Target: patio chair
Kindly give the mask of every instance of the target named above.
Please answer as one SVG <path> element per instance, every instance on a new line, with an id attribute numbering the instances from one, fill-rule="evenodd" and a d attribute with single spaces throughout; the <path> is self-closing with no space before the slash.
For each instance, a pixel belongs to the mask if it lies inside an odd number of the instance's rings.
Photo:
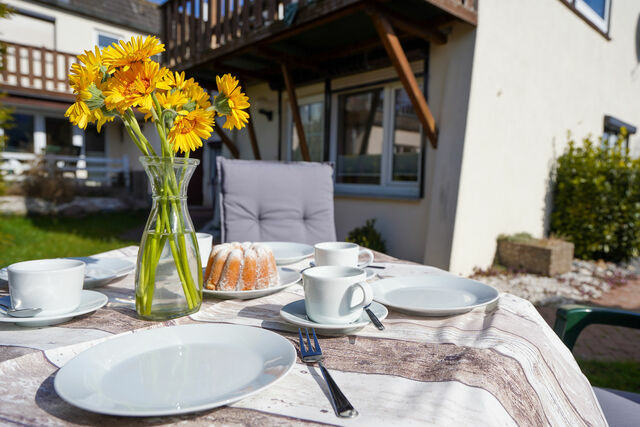
<path id="1" fill-rule="evenodd" d="M 333 189 L 333 169 L 330 164 L 301 162 L 290 163 L 261 161 L 233 160 L 217 157 L 217 169 L 221 223 L 221 242 L 242 241 L 282 241 L 312 244 L 325 241 L 336 241 L 336 234 L 334 220 Z"/>
<path id="2" fill-rule="evenodd" d="M 563 342 L 571 351 L 581 331 L 587 326 L 593 324 L 600 324 L 630 327 L 640 330 L 640 313 L 617 309 L 579 305 L 566 305 L 557 309 L 554 330 Z M 609 425 L 613 427 L 632 426 L 637 426 L 640 419 L 640 394 L 630 392 L 594 387 L 594 391 Z"/>

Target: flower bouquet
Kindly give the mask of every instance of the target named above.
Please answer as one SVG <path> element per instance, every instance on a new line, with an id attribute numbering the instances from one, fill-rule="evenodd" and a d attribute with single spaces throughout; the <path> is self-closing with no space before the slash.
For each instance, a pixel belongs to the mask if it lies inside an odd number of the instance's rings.
<path id="1" fill-rule="evenodd" d="M 211 102 L 209 94 L 192 79 L 186 79 L 185 74 L 170 71 L 150 58 L 164 51 L 164 47 L 155 36 L 133 38 L 128 42 L 121 41 L 103 49 L 96 48 L 78 56 L 78 63 L 72 65 L 69 76 L 69 81 L 77 99 L 64 115 L 73 123 L 83 129 L 90 123 L 96 123 L 98 132 L 106 122 L 120 119 L 131 138 L 143 155 L 140 160 L 151 182 L 153 202 L 151 213 L 146 224 L 138 255 L 136 273 L 136 308 L 139 315 L 146 319 L 162 320 L 193 313 L 199 309 L 202 299 L 202 269 L 196 237 L 186 204 L 186 192 L 189 180 L 199 162 L 189 158 L 190 152 L 202 146 L 202 140 L 210 138 L 215 122 L 215 114 L 227 117 L 223 127 L 229 129 L 240 129 L 247 125 L 249 104 L 236 79 L 228 74 L 216 78 L 218 93 Z M 159 151 L 155 149 L 144 134 L 136 117 L 136 112 L 146 120 L 152 121 L 160 141 Z"/>

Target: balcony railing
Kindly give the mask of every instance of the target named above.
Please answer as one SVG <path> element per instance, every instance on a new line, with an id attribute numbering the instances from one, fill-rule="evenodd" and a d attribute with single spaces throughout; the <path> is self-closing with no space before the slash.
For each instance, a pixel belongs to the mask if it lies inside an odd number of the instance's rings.
<path id="1" fill-rule="evenodd" d="M 1 57 L 4 68 L 0 73 L 0 87 L 10 92 L 25 93 L 30 93 L 34 95 L 70 98 L 72 92 L 69 86 L 67 77 L 71 64 L 76 62 L 76 56 L 70 53 L 62 52 L 42 47 L 31 46 L 7 42 L 3 42 L 7 48 L 5 54 Z"/>
<path id="2" fill-rule="evenodd" d="M 269 37 L 288 28 L 287 24 L 308 23 L 340 10 L 364 8 L 365 2 L 361 0 L 272 0 L 168 0 L 163 6 L 163 39 L 166 50 L 164 60 L 170 66 L 194 66 L 204 54 L 228 45 L 229 50 Z M 476 16 L 476 0 L 426 0 L 424 1 L 457 18 L 475 24 Z M 293 20 L 294 7 L 298 17 Z M 292 22 L 284 22 L 289 18 Z"/>
<path id="3" fill-rule="evenodd" d="M 192 61 L 209 49 L 215 49 L 230 42 L 240 39 L 251 31 L 267 26 L 275 21 L 282 20 L 284 12 L 284 8 L 291 0 L 169 0 L 163 6 L 165 52 L 165 59 L 168 64 L 173 66 L 187 61 Z M 300 0 L 299 6 L 305 5 L 306 0 Z"/>

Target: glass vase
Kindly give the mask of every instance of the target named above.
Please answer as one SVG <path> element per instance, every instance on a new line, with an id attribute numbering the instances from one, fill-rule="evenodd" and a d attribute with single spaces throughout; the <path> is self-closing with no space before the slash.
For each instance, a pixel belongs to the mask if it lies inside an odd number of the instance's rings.
<path id="1" fill-rule="evenodd" d="M 135 285 L 137 314 L 142 318 L 152 320 L 165 320 L 190 314 L 198 311 L 202 301 L 202 267 L 195 232 L 187 206 L 187 189 L 189 181 L 200 160 L 194 159 L 154 157 L 141 157 L 140 160 L 151 182 L 153 202 L 150 214 L 143 233 L 137 260 Z"/>

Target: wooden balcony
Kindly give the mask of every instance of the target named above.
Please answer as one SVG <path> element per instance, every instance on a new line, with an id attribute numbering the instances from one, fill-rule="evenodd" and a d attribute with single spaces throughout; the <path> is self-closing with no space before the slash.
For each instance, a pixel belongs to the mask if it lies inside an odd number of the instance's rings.
<path id="1" fill-rule="evenodd" d="M 76 55 L 49 49 L 44 47 L 38 47 L 6 42 L 2 42 L 8 47 L 1 61 L 5 68 L 0 73 L 0 89 L 7 92 L 11 95 L 25 95 L 39 98 L 68 101 L 73 100 L 72 90 L 69 86 L 67 77 L 71 64 L 76 62 Z"/>
<path id="2" fill-rule="evenodd" d="M 477 24 L 476 2 L 472 0 L 301 0 L 295 2 L 288 0 L 169 0 L 163 6 L 163 39 L 166 50 L 163 61 L 175 70 L 185 70 L 205 87 L 215 87 L 215 74 L 230 72 L 239 77 L 243 86 L 257 81 L 268 82 L 273 90 L 286 90 L 304 161 L 310 158 L 297 103 L 296 86 L 315 82 L 325 82 L 325 94 L 332 79 L 392 65 L 409 97 L 430 143 L 437 148 L 437 125 L 411 67 L 411 61 L 422 60 L 428 65 L 430 43 L 440 45 L 447 43 L 449 24 L 458 21 L 472 27 Z M 260 158 L 256 137 L 249 122 L 249 132 L 255 158 Z M 216 131 L 228 147 L 234 146 L 217 125 Z"/>
<path id="3" fill-rule="evenodd" d="M 457 19 L 475 26 L 477 21 L 475 0 L 406 0 L 384 1 L 349 0 L 300 0 L 296 2 L 291 0 L 168 0 L 163 6 L 163 40 L 166 46 L 165 63 L 176 69 L 188 69 L 207 62 L 250 50 L 258 51 L 265 46 L 325 24 L 340 20 L 347 25 L 349 16 L 360 22 L 366 8 L 380 6 L 425 28 L 424 34 L 429 33 L 429 25 L 442 23 L 445 18 Z M 355 41 L 351 38 L 341 41 L 345 45 Z M 262 55 L 279 54 L 268 49 Z M 321 47 L 312 53 L 325 53 Z M 327 41 L 326 46 L 331 47 L 332 41 Z"/>

